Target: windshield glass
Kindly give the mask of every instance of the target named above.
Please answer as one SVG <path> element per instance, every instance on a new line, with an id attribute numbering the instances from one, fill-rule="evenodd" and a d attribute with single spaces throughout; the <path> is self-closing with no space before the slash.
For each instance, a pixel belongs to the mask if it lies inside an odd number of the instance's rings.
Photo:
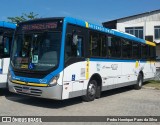
<path id="1" fill-rule="evenodd" d="M 61 36 L 61 32 L 52 32 L 46 31 L 44 32 L 40 32 L 38 33 L 34 32 L 19 34 L 15 35 L 12 53 L 11 59 L 11 63 L 15 69 L 19 69 L 37 71 L 46 71 L 50 69 L 58 67 L 60 54 Z"/>

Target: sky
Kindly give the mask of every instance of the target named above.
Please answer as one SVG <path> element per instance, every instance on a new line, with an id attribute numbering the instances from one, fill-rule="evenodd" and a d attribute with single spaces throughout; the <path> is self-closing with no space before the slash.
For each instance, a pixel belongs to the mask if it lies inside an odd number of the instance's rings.
<path id="1" fill-rule="evenodd" d="M 142 13 L 155 10 L 160 9 L 160 0 L 0 0 L 1 4 L 0 11 L 0 21 L 8 21 L 7 17 L 11 17 L 20 16 L 24 13 L 34 12 L 35 14 L 39 14 L 39 17 L 64 17 L 66 16 L 73 17 L 96 24 L 101 25 L 103 21 L 104 22 L 124 17 Z"/>

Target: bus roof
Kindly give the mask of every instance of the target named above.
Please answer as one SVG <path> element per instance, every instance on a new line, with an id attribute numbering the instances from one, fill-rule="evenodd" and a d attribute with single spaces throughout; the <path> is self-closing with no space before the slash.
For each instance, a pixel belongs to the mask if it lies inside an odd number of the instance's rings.
<path id="1" fill-rule="evenodd" d="M 16 28 L 16 24 L 11 23 L 3 21 L 0 21 L 0 27 L 8 28 L 15 29 Z"/>
<path id="2" fill-rule="evenodd" d="M 66 22 L 74 24 L 85 27 L 91 29 L 97 30 L 98 31 L 103 32 L 117 36 L 125 38 L 131 40 L 136 41 L 138 42 L 147 44 L 152 46 L 156 46 L 157 45 L 153 42 L 147 41 L 143 39 L 138 38 L 132 35 L 127 34 L 119 31 L 106 28 L 102 26 L 100 26 L 84 21 L 70 17 L 66 17 L 65 20 Z"/>
<path id="3" fill-rule="evenodd" d="M 131 40 L 146 44 L 153 46 L 155 46 L 157 45 L 153 42 L 147 41 L 143 39 L 138 38 L 132 35 L 130 35 L 126 33 L 121 32 L 116 30 L 108 29 L 110 28 L 105 28 L 105 27 L 93 24 L 86 21 L 80 20 L 75 18 L 69 17 L 52 17 L 48 18 L 41 18 L 27 21 L 19 23 L 21 24 L 34 21 L 50 20 L 55 19 L 64 19 L 65 22 L 68 23 L 74 24 L 80 26 L 90 29 L 96 30 L 102 32 L 110 34 L 121 37 Z"/>

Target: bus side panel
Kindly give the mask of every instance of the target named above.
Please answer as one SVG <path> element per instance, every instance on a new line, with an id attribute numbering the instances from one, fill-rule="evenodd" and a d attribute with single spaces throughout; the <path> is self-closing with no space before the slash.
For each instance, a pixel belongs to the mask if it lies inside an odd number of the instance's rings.
<path id="1" fill-rule="evenodd" d="M 8 69 L 10 61 L 10 58 L 4 58 L 3 61 L 3 74 L 7 74 L 8 73 Z"/>
<path id="2" fill-rule="evenodd" d="M 5 88 L 6 87 L 7 79 L 8 68 L 10 60 L 9 58 L 3 58 L 5 59 L 1 59 L 0 64 L 1 65 L 0 68 L 0 88 Z"/>
<path id="3" fill-rule="evenodd" d="M 145 62 L 143 61 L 144 62 L 138 61 L 134 62 L 129 62 L 131 63 L 127 62 L 122 64 L 122 77 L 121 81 L 122 83 L 129 82 L 135 82 L 132 84 L 136 84 L 136 83 L 138 76 L 139 72 L 142 71 L 144 75 L 144 80 L 148 80 L 154 77 L 156 71 L 155 71 L 156 69 L 154 63 Z M 126 68 L 127 67 L 129 68 Z"/>
<path id="4" fill-rule="evenodd" d="M 146 61 L 148 62 L 142 63 L 143 67 L 144 78 L 144 82 L 145 81 L 155 78 L 154 77 L 156 73 L 156 71 L 155 62 L 150 61 Z"/>
<path id="5" fill-rule="evenodd" d="M 0 88 L 6 88 L 7 78 L 7 74 L 0 74 Z"/>
<path id="6" fill-rule="evenodd" d="M 85 75 L 86 69 L 86 61 L 81 61 L 83 62 L 78 62 L 70 65 L 64 69 L 63 85 L 63 89 L 62 98 L 63 99 L 71 98 L 84 95 L 83 89 L 84 90 L 86 90 L 86 88 L 84 88 L 84 84 L 88 83 L 86 81 Z"/>
<path id="7" fill-rule="evenodd" d="M 102 91 L 108 90 L 121 87 L 130 85 L 135 84 L 136 84 L 137 76 L 139 76 L 135 73 L 134 69 L 135 65 L 135 62 L 122 62 L 118 60 L 107 60 L 109 61 L 103 60 L 105 61 L 97 61 L 90 62 L 90 66 L 93 68 L 90 68 L 90 76 L 95 73 L 100 75 L 102 79 Z M 128 67 L 130 68 L 125 68 Z"/>
<path id="8" fill-rule="evenodd" d="M 150 73 L 149 73 L 152 78 L 154 78 L 156 74 L 156 62 L 154 61 L 150 61 L 149 63 L 150 69 Z"/>
<path id="9" fill-rule="evenodd" d="M 112 62 L 108 62 L 105 60 L 103 61 L 91 61 L 90 64 L 90 76 L 92 76 L 94 74 L 99 74 L 101 76 L 102 80 L 102 91 L 110 88 L 114 88 L 116 86 L 114 85 L 118 83 L 118 77 L 121 76 L 121 63 L 119 62 L 114 61 Z"/>
<path id="10" fill-rule="evenodd" d="M 120 79 L 121 83 L 126 83 L 130 84 L 127 82 L 133 82 L 133 84 L 136 84 L 136 79 L 137 81 L 138 74 L 140 70 L 140 69 L 139 65 L 138 67 L 134 67 L 136 66 L 136 61 L 134 62 L 123 62 L 122 65 L 122 75 Z"/>

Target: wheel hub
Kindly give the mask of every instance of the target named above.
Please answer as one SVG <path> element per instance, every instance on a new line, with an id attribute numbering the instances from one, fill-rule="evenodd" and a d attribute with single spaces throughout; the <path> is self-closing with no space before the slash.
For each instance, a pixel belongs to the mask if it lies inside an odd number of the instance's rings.
<path id="1" fill-rule="evenodd" d="M 95 86 L 94 84 L 90 84 L 89 87 L 88 91 L 90 95 L 94 95 L 96 93 Z"/>
<path id="2" fill-rule="evenodd" d="M 142 80 L 140 78 L 139 82 L 139 86 L 142 86 Z"/>

